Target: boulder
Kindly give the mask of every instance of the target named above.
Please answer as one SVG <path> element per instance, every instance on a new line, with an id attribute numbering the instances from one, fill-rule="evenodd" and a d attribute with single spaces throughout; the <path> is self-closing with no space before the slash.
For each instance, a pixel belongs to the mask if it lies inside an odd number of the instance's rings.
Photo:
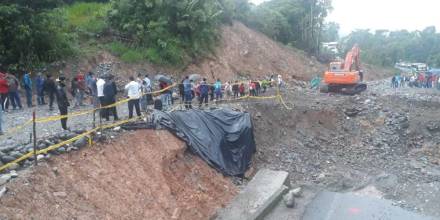
<path id="1" fill-rule="evenodd" d="M 7 155 L 5 155 L 0 158 L 2 162 L 6 164 L 7 163 L 9 163 L 15 160 L 15 158 L 11 156 Z"/>

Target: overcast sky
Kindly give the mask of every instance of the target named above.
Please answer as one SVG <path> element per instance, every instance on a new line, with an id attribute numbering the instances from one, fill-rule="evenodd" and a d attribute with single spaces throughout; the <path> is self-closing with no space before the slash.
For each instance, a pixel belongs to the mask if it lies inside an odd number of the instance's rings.
<path id="1" fill-rule="evenodd" d="M 333 11 L 327 19 L 329 21 L 334 21 L 340 24 L 341 28 L 341 34 L 344 35 L 348 34 L 351 30 L 360 29 L 385 29 L 396 30 L 400 29 L 417 30 L 415 29 L 421 30 L 428 26 L 435 25 L 440 32 L 440 0 L 333 0 Z M 266 0 L 249 0 L 254 3 L 258 4 Z"/>

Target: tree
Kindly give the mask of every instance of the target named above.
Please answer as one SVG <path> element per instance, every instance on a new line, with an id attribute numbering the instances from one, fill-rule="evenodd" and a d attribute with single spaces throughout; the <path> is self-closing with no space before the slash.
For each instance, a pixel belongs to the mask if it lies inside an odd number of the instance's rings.
<path id="1" fill-rule="evenodd" d="M 184 62 L 189 58 L 195 58 L 205 54 L 213 47 L 217 38 L 217 28 L 220 23 L 222 14 L 221 5 L 216 1 L 189 0 L 114 0 L 112 8 L 109 15 L 110 25 L 131 40 L 134 45 L 138 47 L 149 48 L 149 57 L 159 56 L 168 63 L 177 64 Z"/>
<path id="2" fill-rule="evenodd" d="M 65 23 L 59 11 L 53 9 L 63 3 L 57 0 L 41 0 L 37 1 L 25 0 L 5 0 L 0 3 L 0 32 L 2 33 L 0 37 L 0 61 L 3 65 L 3 69 L 7 68 L 14 70 L 30 68 L 45 62 L 50 62 L 56 60 L 73 53 L 73 50 L 70 44 L 72 37 L 65 33 Z"/>
<path id="3" fill-rule="evenodd" d="M 406 30 L 395 31 L 383 30 L 377 30 L 373 33 L 369 30 L 358 30 L 354 31 L 349 35 L 343 39 L 341 43 L 346 51 L 353 46 L 353 44 L 358 43 L 362 50 L 362 55 L 364 60 L 369 63 L 384 66 L 393 66 L 397 61 L 404 60 L 412 62 L 425 62 L 431 65 L 437 66 L 440 65 L 440 45 L 440 34 L 437 33 L 435 27 L 428 27 L 423 30 L 410 32 Z"/>
<path id="4" fill-rule="evenodd" d="M 312 54 L 317 54 L 322 40 L 322 34 L 324 27 L 324 21 L 331 9 L 331 0 L 272 0 L 261 4 L 253 8 L 247 23 L 251 27 L 256 29 L 266 34 L 274 39 L 286 44 L 290 44 L 306 51 Z"/>
<path id="5" fill-rule="evenodd" d="M 325 23 L 323 28 L 321 37 L 323 42 L 334 42 L 339 40 L 339 31 L 340 27 L 338 23 L 332 22 L 328 22 L 330 23 Z"/>

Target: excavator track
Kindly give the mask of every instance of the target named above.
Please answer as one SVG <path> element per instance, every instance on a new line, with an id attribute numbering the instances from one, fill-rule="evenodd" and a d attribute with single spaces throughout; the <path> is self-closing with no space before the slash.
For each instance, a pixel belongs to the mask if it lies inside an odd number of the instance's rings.
<path id="1" fill-rule="evenodd" d="M 359 94 L 367 90 L 367 85 L 363 83 L 358 83 L 360 84 L 350 85 L 323 85 L 320 89 L 321 93 L 337 93 L 347 95 L 354 95 Z"/>

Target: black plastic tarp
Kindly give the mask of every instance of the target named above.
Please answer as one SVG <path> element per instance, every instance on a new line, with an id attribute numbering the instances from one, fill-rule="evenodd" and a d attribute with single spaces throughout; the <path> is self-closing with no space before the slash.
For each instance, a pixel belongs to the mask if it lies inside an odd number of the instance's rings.
<path id="1" fill-rule="evenodd" d="M 158 111 L 154 112 L 155 122 L 165 127 L 173 133 L 184 140 L 192 151 L 198 155 L 209 164 L 221 172 L 226 175 L 235 176 L 244 174 L 250 165 L 252 156 L 256 150 L 251 119 L 250 114 L 226 109 L 217 109 L 204 111 L 199 110 L 179 111 L 168 113 Z"/>

